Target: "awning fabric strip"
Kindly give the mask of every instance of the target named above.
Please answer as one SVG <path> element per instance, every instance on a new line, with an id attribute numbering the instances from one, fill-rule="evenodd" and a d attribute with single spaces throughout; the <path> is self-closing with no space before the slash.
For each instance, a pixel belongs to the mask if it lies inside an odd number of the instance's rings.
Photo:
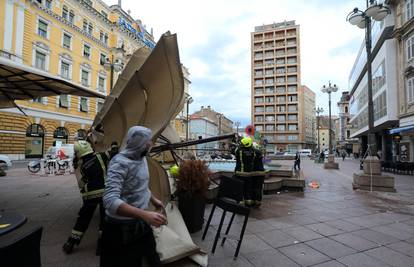
<path id="1" fill-rule="evenodd" d="M 0 57 L 0 108 L 7 108 L 13 105 L 13 101 L 18 100 L 27 100 L 39 97 L 42 97 L 58 95 L 73 95 L 91 97 L 105 98 L 104 94 L 98 92 L 51 74 L 47 72 L 13 61 L 9 59 Z"/>
<path id="2" fill-rule="evenodd" d="M 414 131 L 414 124 L 412 125 L 410 125 L 402 127 L 396 128 L 389 130 L 389 134 L 394 134 L 404 132 Z"/>

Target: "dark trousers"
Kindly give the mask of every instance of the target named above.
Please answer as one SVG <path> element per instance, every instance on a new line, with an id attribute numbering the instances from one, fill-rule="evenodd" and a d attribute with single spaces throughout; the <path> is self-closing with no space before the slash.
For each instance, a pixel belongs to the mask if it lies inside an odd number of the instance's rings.
<path id="1" fill-rule="evenodd" d="M 296 169 L 300 170 L 300 161 L 297 161 L 297 159 L 294 163 L 294 170 L 298 170 Z"/>
<path id="2" fill-rule="evenodd" d="M 95 198 L 97 199 L 93 199 L 85 200 L 84 199 L 83 204 L 78 213 L 78 217 L 72 231 L 72 238 L 74 238 L 80 241 L 83 235 L 86 231 L 91 221 L 97 206 L 99 206 L 100 217 L 100 221 L 99 230 L 102 230 L 104 218 L 105 216 L 105 212 L 102 201 L 102 198 Z"/>
<path id="3" fill-rule="evenodd" d="M 236 177 L 244 182 L 244 200 L 252 200 L 261 201 L 262 199 L 262 193 L 264 178 L 263 176 L 246 177 L 242 177 L 238 176 L 239 177 Z"/>
<path id="4" fill-rule="evenodd" d="M 250 199 L 257 201 L 261 201 L 262 199 L 262 195 L 264 179 L 264 176 L 254 176 L 256 177 L 251 177 L 252 193 L 252 198 Z"/>
<path id="5" fill-rule="evenodd" d="M 116 223 L 105 221 L 104 224 L 102 239 L 102 247 L 100 259 L 100 267 L 141 267 L 143 259 L 144 257 L 147 261 L 149 266 L 154 267 L 162 267 L 159 256 L 156 251 L 156 244 L 151 227 L 143 221 L 135 223 Z"/>

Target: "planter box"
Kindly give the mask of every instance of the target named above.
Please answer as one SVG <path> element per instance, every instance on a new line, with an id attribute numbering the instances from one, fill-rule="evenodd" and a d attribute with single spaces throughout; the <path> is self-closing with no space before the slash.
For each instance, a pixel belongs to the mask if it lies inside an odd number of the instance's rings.
<path id="1" fill-rule="evenodd" d="M 190 192 L 178 192 L 178 207 L 181 213 L 185 223 L 190 233 L 193 233 L 201 230 L 203 225 L 205 208 L 205 198 L 200 194 L 194 194 Z"/>

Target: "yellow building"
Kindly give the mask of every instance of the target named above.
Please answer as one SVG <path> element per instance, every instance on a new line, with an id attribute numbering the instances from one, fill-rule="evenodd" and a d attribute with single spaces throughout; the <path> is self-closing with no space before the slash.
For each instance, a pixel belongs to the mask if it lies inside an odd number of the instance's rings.
<path id="1" fill-rule="evenodd" d="M 111 85 L 111 76 L 115 82 L 117 78 L 117 71 L 121 71 L 130 54 L 144 45 L 152 49 L 155 45 L 152 34 L 145 29 L 139 20 L 135 20 L 118 5 L 109 6 L 100 0 L 0 0 L 0 56 L 47 72 L 105 94 L 109 93 Z M 103 104 L 103 100 L 73 96 L 42 97 L 29 101 L 15 101 L 28 116 L 24 116 L 17 108 L 0 110 L 0 154 L 5 154 L 14 159 L 33 157 L 41 157 L 54 141 L 65 143 L 73 142 L 75 136 L 84 137 L 97 112 Z"/>

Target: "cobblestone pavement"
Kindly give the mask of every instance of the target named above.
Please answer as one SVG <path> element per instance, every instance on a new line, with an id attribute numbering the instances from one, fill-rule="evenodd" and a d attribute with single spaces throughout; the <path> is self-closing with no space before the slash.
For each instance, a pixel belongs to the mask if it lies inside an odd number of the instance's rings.
<path id="1" fill-rule="evenodd" d="M 289 192 L 283 191 L 278 194 L 265 196 L 262 207 L 252 211 L 238 259 L 233 260 L 236 242 L 230 240 L 222 247 L 218 246 L 215 254 L 209 257 L 210 266 L 401 266 L 414 266 L 414 177 L 410 175 L 394 175 L 396 183 L 397 193 L 388 193 L 353 191 L 351 185 L 353 172 L 359 172 L 359 161 L 348 158 L 344 161 L 338 159 L 340 170 L 325 170 L 321 164 L 316 164 L 309 160 L 302 160 L 302 173 L 308 185 L 311 181 L 317 181 L 321 187 L 317 189 L 306 188 L 304 192 Z M 8 171 L 8 176 L 0 178 L 0 211 L 17 211 L 24 214 L 32 221 L 41 223 L 44 228 L 41 244 L 42 262 L 43 266 L 98 266 L 99 259 L 94 255 L 97 235 L 97 213 L 80 246 L 69 256 L 64 254 L 61 249 L 69 234 L 81 203 L 74 176 L 69 175 L 39 177 L 28 173 L 25 168 L 16 168 Z M 202 242 L 200 232 L 193 234 L 194 241 L 206 251 L 210 251 L 221 213 L 216 211 L 207 239 Z M 236 218 L 232 230 L 233 234 L 239 234 L 242 218 Z M 189 262 L 181 261 L 169 266 L 194 266 Z M 210 207 L 207 207 L 205 218 L 209 215 Z"/>

